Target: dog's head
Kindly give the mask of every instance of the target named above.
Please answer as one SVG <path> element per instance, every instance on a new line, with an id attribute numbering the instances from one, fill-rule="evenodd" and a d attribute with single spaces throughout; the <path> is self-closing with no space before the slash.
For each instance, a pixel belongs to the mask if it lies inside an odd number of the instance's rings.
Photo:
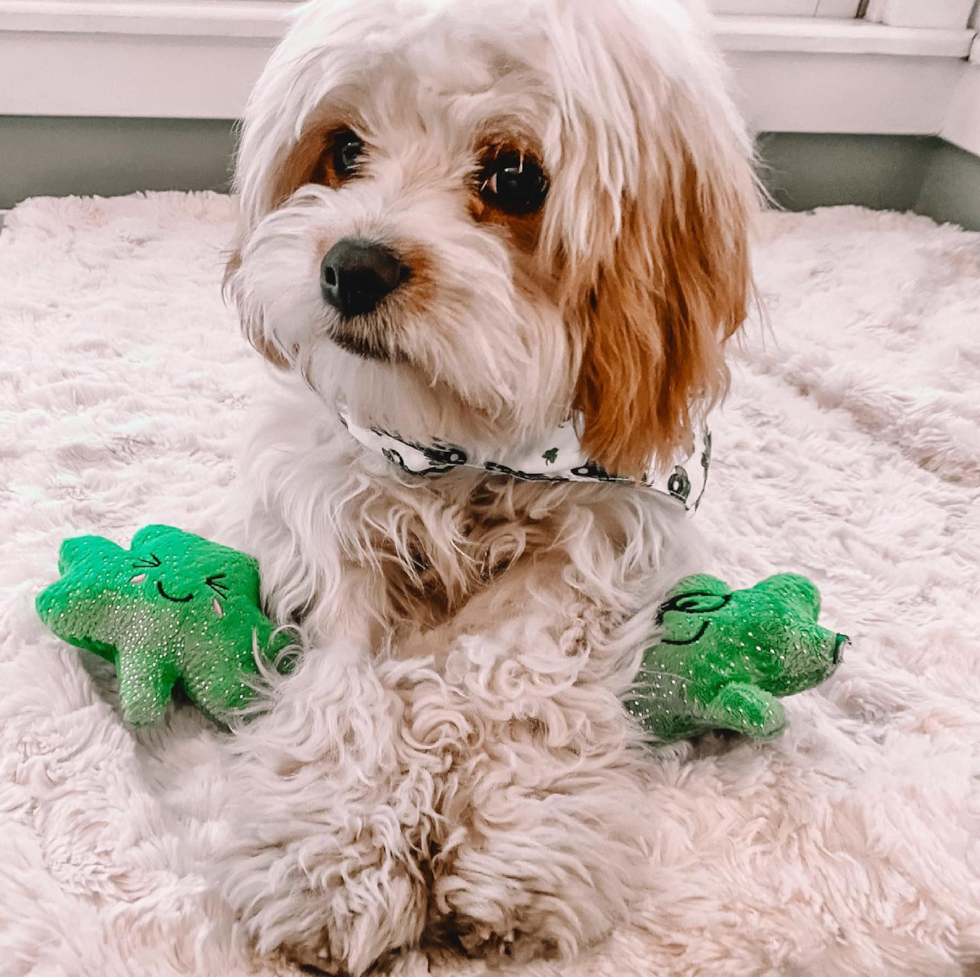
<path id="1" fill-rule="evenodd" d="M 321 0 L 307 5 L 267 67 L 249 101 L 238 164 L 242 230 L 226 278 L 251 343 L 278 367 L 299 370 L 328 403 L 347 402 L 353 414 L 416 436 L 458 437 L 465 429 L 508 442 L 532 437 L 578 410 L 584 423 L 583 445 L 605 469 L 638 474 L 655 458 L 665 460 L 728 381 L 721 346 L 744 319 L 750 280 L 746 227 L 756 202 L 745 134 L 724 92 L 721 70 L 679 0 L 533 0 L 501 5 L 469 0 Z"/>

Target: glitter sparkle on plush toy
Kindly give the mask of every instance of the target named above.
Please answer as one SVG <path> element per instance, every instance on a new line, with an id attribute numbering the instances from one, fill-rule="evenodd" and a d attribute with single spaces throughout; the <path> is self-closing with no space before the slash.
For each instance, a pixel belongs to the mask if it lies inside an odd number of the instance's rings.
<path id="1" fill-rule="evenodd" d="M 271 661 L 292 642 L 260 610 L 258 564 L 251 556 L 172 527 L 156 525 L 139 530 L 127 551 L 104 537 L 88 536 L 65 540 L 60 549 L 58 566 L 61 578 L 39 594 L 35 603 L 41 619 L 64 641 L 97 654 L 115 664 L 124 719 L 136 726 L 151 723 L 163 716 L 175 685 L 181 687 L 201 711 L 217 722 L 225 722 L 250 701 L 257 672 L 256 651 Z"/>
<path id="2" fill-rule="evenodd" d="M 707 575 L 694 575 L 681 580 L 669 593 L 657 616 L 664 630 L 660 642 L 647 650 L 626 706 L 653 740 L 667 743 L 712 729 L 727 729 L 758 738 L 774 737 L 784 729 L 787 717 L 778 698 L 807 690 L 828 678 L 840 664 L 847 637 L 818 625 L 820 595 L 814 583 L 794 573 L 772 576 L 750 589 L 733 591 L 723 580 Z"/>

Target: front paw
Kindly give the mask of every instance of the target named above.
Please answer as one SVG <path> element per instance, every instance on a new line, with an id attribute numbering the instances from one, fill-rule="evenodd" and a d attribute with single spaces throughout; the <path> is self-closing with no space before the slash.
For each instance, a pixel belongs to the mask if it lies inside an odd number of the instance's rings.
<path id="1" fill-rule="evenodd" d="M 271 690 L 269 710 L 238 730 L 231 744 L 227 840 L 217 857 L 220 888 L 260 953 L 282 952 L 292 959 L 325 972 L 358 976 L 394 949 L 417 945 L 425 922 L 427 891 L 418 861 L 429 831 L 421 812 L 432 809 L 432 779 L 400 736 L 402 704 L 396 690 L 386 686 L 373 667 L 354 654 L 325 649 L 307 652 L 296 670 Z"/>
<path id="2" fill-rule="evenodd" d="M 434 885 L 433 907 L 444 930 L 450 931 L 459 945 L 471 954 L 502 956 L 521 961 L 540 958 L 572 957 L 584 946 L 603 938 L 629 914 L 629 906 L 645 882 L 644 840 L 651 828 L 643 809 L 643 794 L 630 779 L 611 773 L 579 778 L 573 773 L 544 797 L 509 789 L 483 799 L 472 819 L 477 826 L 454 852 Z"/>
<path id="3" fill-rule="evenodd" d="M 224 893 L 238 913 L 245 931 L 259 953 L 280 953 L 291 961 L 330 974 L 359 977 L 392 952 L 418 944 L 425 920 L 426 901 L 423 887 L 405 874 L 379 863 L 363 873 L 321 884 L 314 871 L 308 878 L 301 864 L 291 853 L 280 851 L 278 860 L 265 863 L 255 862 L 230 877 Z M 325 859 L 332 861 L 330 853 L 324 851 L 310 857 L 316 860 Z"/>

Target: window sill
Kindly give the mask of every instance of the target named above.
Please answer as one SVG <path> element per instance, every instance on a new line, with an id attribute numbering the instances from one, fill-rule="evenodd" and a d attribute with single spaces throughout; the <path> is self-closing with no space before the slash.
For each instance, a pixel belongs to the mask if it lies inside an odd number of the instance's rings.
<path id="1" fill-rule="evenodd" d="M 727 15 L 715 17 L 720 47 L 727 51 L 752 52 L 775 52 L 930 57 L 961 59 L 969 56 L 976 31 L 893 27 L 853 20 L 795 17 L 759 17 Z"/>
<path id="2" fill-rule="evenodd" d="M 288 22 L 291 4 L 256 0 L 216 2 L 191 2 L 187 0 L 161 0 L 136 4 L 119 0 L 0 0 L 0 31 L 121 35 L 143 35 L 206 38 L 245 38 L 274 41 L 282 35 Z"/>
<path id="3" fill-rule="evenodd" d="M 162 0 L 137 4 L 115 0 L 0 0 L 0 32 L 30 32 L 168 36 L 173 37 L 279 39 L 289 21 L 291 4 L 269 0 L 234 0 L 190 3 L 185 0 Z M 730 15 L 718 15 L 713 18 L 720 47 L 728 51 L 873 54 L 963 58 L 968 56 L 975 31 L 892 27 L 857 20 L 779 16 L 766 17 Z"/>
<path id="4" fill-rule="evenodd" d="M 115 0 L 0 0 L 0 114 L 232 119 L 241 116 L 249 90 L 289 19 L 291 4 L 278 0 L 157 0 L 135 3 Z M 856 21 L 821 18 L 719 15 L 715 19 L 717 37 L 734 69 L 737 99 L 754 129 L 765 131 L 936 134 L 942 129 L 944 114 L 966 64 L 975 32 L 898 28 Z"/>

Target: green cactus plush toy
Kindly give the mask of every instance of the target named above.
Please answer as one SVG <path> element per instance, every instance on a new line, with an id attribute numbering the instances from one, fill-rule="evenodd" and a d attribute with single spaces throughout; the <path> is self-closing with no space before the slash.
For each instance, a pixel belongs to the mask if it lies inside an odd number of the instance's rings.
<path id="1" fill-rule="evenodd" d="M 115 664 L 124 719 L 137 726 L 152 723 L 163 715 L 175 686 L 180 686 L 201 711 L 216 722 L 226 722 L 254 694 L 252 681 L 258 673 L 254 647 L 271 660 L 293 642 L 260 612 L 258 564 L 251 556 L 172 527 L 154 524 L 138 531 L 128 551 L 101 536 L 68 538 L 61 546 L 58 565 L 61 578 L 38 595 L 35 606 L 43 622 L 65 641 L 99 655 Z"/>
<path id="2" fill-rule="evenodd" d="M 681 580 L 669 593 L 657 616 L 664 630 L 660 642 L 646 651 L 635 685 L 625 705 L 653 740 L 665 743 L 697 735 L 710 729 L 727 729 L 758 738 L 770 738 L 783 730 L 787 721 L 779 698 L 804 691 L 827 679 L 839 666 L 848 637 L 817 625 L 821 597 L 815 585 L 806 578 L 792 573 L 772 576 L 751 588 L 734 591 L 720 579 L 706 575 L 694 575 Z"/>

